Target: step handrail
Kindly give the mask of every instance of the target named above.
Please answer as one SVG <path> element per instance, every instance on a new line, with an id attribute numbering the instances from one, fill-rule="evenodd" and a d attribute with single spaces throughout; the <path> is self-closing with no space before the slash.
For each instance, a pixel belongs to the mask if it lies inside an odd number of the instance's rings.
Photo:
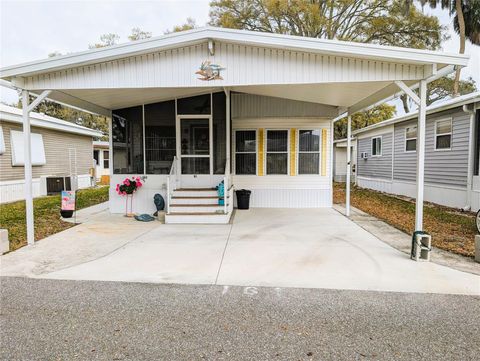
<path id="1" fill-rule="evenodd" d="M 177 186 L 177 176 L 178 160 L 176 156 L 174 156 L 170 170 L 170 171 L 167 177 L 167 192 L 166 196 L 167 214 L 170 214 L 171 197 Z"/>
<path id="2" fill-rule="evenodd" d="M 230 169 L 230 161 L 227 157 L 226 161 L 224 175 L 223 181 L 224 183 L 224 214 L 228 214 L 230 210 L 230 204 L 231 202 L 233 206 L 233 191 L 231 196 L 230 194 L 233 187 L 233 183 L 231 178 Z"/>

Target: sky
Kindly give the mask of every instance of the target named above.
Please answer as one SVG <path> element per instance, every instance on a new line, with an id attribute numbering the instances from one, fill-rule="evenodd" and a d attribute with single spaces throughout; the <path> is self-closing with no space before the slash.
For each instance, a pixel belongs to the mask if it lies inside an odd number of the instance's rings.
<path id="1" fill-rule="evenodd" d="M 209 4 L 210 0 L 169 0 L 131 1 L 121 0 L 65 0 L 61 1 L 47 0 L 0 0 L 0 67 L 46 58 L 48 54 L 57 51 L 61 53 L 75 52 L 88 49 L 88 45 L 99 41 L 99 35 L 106 33 L 115 33 L 121 36 L 120 42 L 126 42 L 132 28 L 138 27 L 155 35 L 159 35 L 176 25 L 183 24 L 188 17 L 194 18 L 200 27 L 208 22 Z M 458 53 L 459 43 L 458 37 L 454 32 L 447 11 L 425 7 L 424 12 L 438 16 L 442 24 L 448 25 L 451 39 L 444 43 L 443 51 Z M 472 76 L 480 89 L 480 49 L 467 42 L 466 53 L 471 55 L 469 66 L 462 71 L 462 78 Z M 9 103 L 18 101 L 16 91 L 0 87 L 0 100 Z"/>

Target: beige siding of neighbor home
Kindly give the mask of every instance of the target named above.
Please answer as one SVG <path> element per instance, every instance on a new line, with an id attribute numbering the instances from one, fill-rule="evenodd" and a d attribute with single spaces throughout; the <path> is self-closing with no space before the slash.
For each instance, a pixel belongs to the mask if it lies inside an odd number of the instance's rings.
<path id="1" fill-rule="evenodd" d="M 42 128 L 32 127 L 32 133 L 37 133 L 42 134 L 46 159 L 46 164 L 41 166 L 33 166 L 33 178 L 50 175 L 69 175 L 70 170 L 69 149 L 76 149 L 77 169 L 77 175 L 88 174 L 93 162 L 93 146 L 91 137 L 52 130 Z M 22 131 L 22 127 L 20 125 L 4 121 L 0 121 L 0 125 L 2 129 L 4 137 L 6 151 L 0 155 L 0 181 L 10 181 L 24 179 L 24 166 L 12 166 L 12 158 L 10 138 L 11 130 Z"/>

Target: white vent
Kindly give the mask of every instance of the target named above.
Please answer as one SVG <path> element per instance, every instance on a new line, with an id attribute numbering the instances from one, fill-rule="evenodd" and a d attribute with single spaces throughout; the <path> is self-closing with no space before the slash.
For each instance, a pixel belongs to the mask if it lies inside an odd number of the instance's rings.
<path id="1" fill-rule="evenodd" d="M 361 158 L 364 159 L 368 159 L 369 157 L 369 153 L 367 152 L 361 152 Z"/>

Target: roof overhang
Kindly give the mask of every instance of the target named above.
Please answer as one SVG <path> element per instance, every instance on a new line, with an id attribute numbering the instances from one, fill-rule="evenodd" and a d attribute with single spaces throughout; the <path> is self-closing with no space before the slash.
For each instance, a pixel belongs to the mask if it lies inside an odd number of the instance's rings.
<path id="1" fill-rule="evenodd" d="M 101 137 L 104 135 L 102 132 L 85 127 L 43 114 L 32 112 L 30 114 L 31 126 L 36 127 L 43 128 L 63 132 L 92 137 Z M 22 110 L 20 109 L 0 104 L 0 121 L 2 121 L 19 124 L 23 124 Z"/>
<path id="2" fill-rule="evenodd" d="M 49 99 L 94 113 L 108 116 L 112 109 L 182 97 L 209 91 L 221 91 L 225 89 L 313 102 L 337 107 L 339 111 L 356 112 L 397 93 L 396 81 L 400 80 L 409 86 L 438 73 L 467 65 L 469 57 L 465 55 L 395 47 L 229 29 L 206 27 L 148 39 L 10 66 L 0 69 L 0 78 L 11 83 L 18 88 L 38 93 L 44 90 L 52 90 Z M 206 82 L 196 79 L 195 72 L 202 61 L 209 58 L 226 66 L 224 79 Z M 166 81 L 160 80 L 162 72 L 173 72 Z M 172 58 L 167 62 L 158 54 L 166 54 Z M 172 54 L 183 54 L 184 58 L 174 58 Z M 132 71 L 128 76 L 119 71 Z M 160 75 L 153 73 L 159 69 Z M 243 49 L 241 54 L 236 49 Z"/>
<path id="3" fill-rule="evenodd" d="M 442 102 L 435 103 L 427 107 L 426 110 L 427 115 L 432 114 L 451 109 L 460 107 L 464 105 L 480 103 L 480 92 L 474 92 L 459 97 L 450 99 Z M 409 120 L 414 119 L 418 117 L 418 111 L 414 111 L 403 115 L 386 120 L 352 132 L 352 135 L 356 135 L 371 131 L 380 128 L 388 126 Z"/>

